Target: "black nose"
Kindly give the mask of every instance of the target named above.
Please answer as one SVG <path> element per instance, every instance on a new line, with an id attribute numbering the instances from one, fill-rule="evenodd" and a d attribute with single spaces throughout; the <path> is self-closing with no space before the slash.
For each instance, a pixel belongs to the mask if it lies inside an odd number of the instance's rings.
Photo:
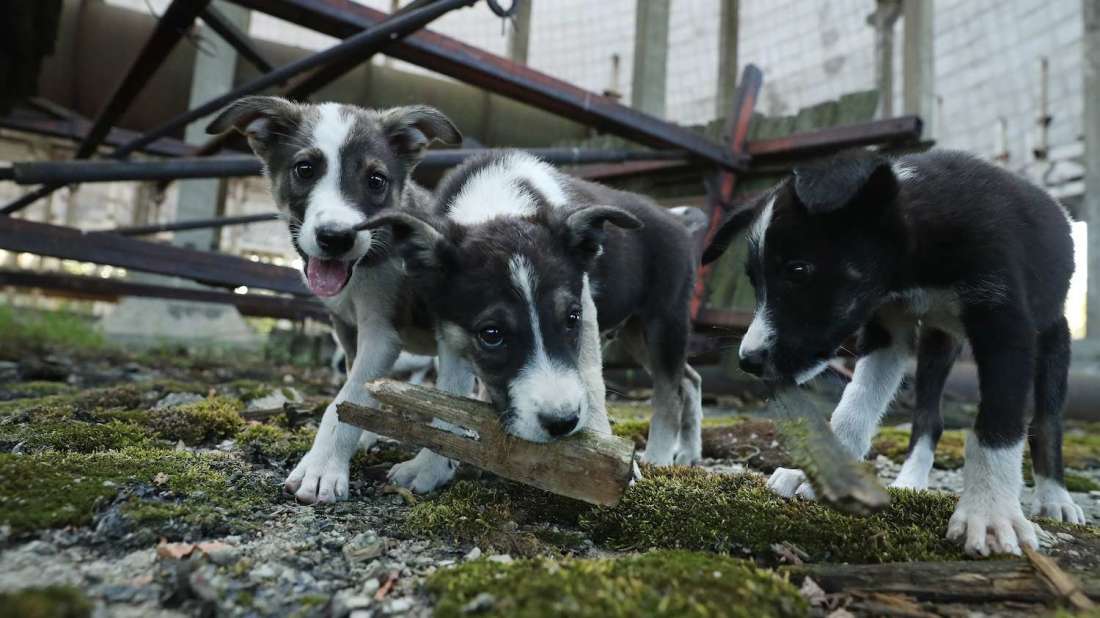
<path id="1" fill-rule="evenodd" d="M 739 359 L 740 368 L 747 373 L 758 376 L 763 374 L 768 355 L 766 348 L 742 352 Z"/>
<path id="2" fill-rule="evenodd" d="M 328 227 L 321 227 L 316 230 L 316 241 L 321 250 L 327 254 L 334 257 L 342 255 L 350 250 L 354 244 L 356 239 L 356 232 L 352 229 Z"/>
<path id="3" fill-rule="evenodd" d="M 572 431 L 577 425 L 579 421 L 579 416 L 575 415 L 565 416 L 552 416 L 539 414 L 538 419 L 543 428 L 553 437 L 560 437 L 565 435 Z"/>

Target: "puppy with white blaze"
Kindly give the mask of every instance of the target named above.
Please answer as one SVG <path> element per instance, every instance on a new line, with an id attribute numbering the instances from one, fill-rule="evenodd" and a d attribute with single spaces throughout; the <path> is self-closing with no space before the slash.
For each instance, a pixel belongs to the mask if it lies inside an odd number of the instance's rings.
<path id="1" fill-rule="evenodd" d="M 961 152 L 939 151 L 904 156 L 892 161 L 868 151 L 853 151 L 798 169 L 757 203 L 754 210 L 723 227 L 703 261 L 716 259 L 738 228 L 747 226 L 750 249 L 746 267 L 757 297 L 756 313 L 739 349 L 743 369 L 764 378 L 806 381 L 818 373 L 848 337 L 859 332 L 856 370 L 830 420 L 834 432 L 853 457 L 865 458 L 880 420 L 900 384 L 917 335 L 917 404 L 908 455 L 895 487 L 925 488 L 943 423 L 939 407 L 944 384 L 963 339 L 969 340 L 978 369 L 981 399 L 977 418 L 965 444 L 964 489 L 946 534 L 972 554 L 1021 553 L 1021 546 L 1037 547 L 1037 534 L 1020 506 L 1024 441 L 1029 440 L 1036 485 L 1035 513 L 1062 521 L 1084 523 L 1083 513 L 1063 484 L 1061 412 L 1066 395 L 1071 340 L 1063 310 L 1074 264 L 1069 222 L 1063 208 L 1042 190 L 1010 172 Z M 768 483 L 778 494 L 813 496 L 801 471 L 778 469 Z M 1026 415 L 1030 397 L 1035 407 L 1029 430 Z"/>
<path id="2" fill-rule="evenodd" d="M 696 260 L 691 234 L 679 219 L 644 197 L 572 178 L 524 152 L 503 152 L 476 158 L 453 170 L 436 190 L 436 217 L 417 216 L 411 213 L 385 213 L 366 224 L 369 229 L 391 228 L 412 280 L 424 296 L 431 298 L 437 328 L 445 345 L 469 360 L 508 432 L 529 441 L 546 442 L 586 428 L 608 433 L 600 348 L 600 331 L 621 333 L 635 357 L 654 377 L 654 413 L 644 460 L 660 465 L 689 464 L 701 458 L 701 379 L 686 362 L 689 328 L 689 306 Z"/>
<path id="3" fill-rule="evenodd" d="M 303 502 L 331 501 L 348 497 L 349 462 L 364 435 L 364 444 L 372 444 L 377 437 L 337 421 L 336 404 L 346 401 L 369 406 L 374 403 L 364 386 L 369 381 L 386 375 L 403 349 L 422 354 L 436 354 L 437 344 L 423 302 L 408 291 L 400 258 L 390 255 L 391 241 L 386 230 L 360 231 L 356 226 L 385 210 L 415 211 L 429 206 L 431 194 L 411 181 L 410 174 L 429 143 L 435 139 L 455 145 L 462 137 L 447 117 L 432 107 L 414 106 L 383 110 L 370 110 L 336 103 L 298 104 L 277 97 L 255 96 L 236 100 L 207 127 L 209 134 L 235 130 L 245 135 L 253 151 L 262 159 L 275 201 L 288 223 L 291 241 L 303 261 L 306 284 L 329 308 L 336 336 L 347 357 L 348 372 L 345 383 L 324 415 L 313 445 L 284 483 Z M 390 472 L 392 481 L 417 491 L 429 491 L 450 480 L 455 463 L 424 450 L 414 460 L 395 466 Z M 473 389 L 473 376 L 467 364 L 459 358 L 439 358 L 439 388 L 467 396 Z"/>

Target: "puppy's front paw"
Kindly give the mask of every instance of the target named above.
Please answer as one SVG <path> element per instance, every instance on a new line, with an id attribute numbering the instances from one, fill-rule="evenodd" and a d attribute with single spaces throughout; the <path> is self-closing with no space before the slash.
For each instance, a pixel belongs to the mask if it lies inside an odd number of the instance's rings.
<path id="1" fill-rule="evenodd" d="M 422 449 L 413 459 L 393 466 L 388 473 L 388 478 L 392 483 L 409 489 L 417 493 L 428 493 L 443 486 L 453 478 L 457 465 L 456 461 L 443 457 L 427 449 Z"/>
<path id="2" fill-rule="evenodd" d="M 284 482 L 284 489 L 289 493 L 293 493 L 299 501 L 309 504 L 320 502 L 333 502 L 348 498 L 349 474 L 349 461 L 331 454 L 316 455 L 316 449 L 306 454 Z"/>
<path id="3" fill-rule="evenodd" d="M 1038 549 L 1038 539 L 1034 524 L 1025 517 L 1018 500 L 1012 499 L 989 500 L 985 495 L 970 499 L 964 493 L 948 524 L 947 538 L 956 541 L 962 541 L 966 553 L 972 556 L 988 556 L 992 554 L 1007 554 L 1020 555 L 1022 545 Z"/>
<path id="4" fill-rule="evenodd" d="M 802 471 L 798 469 L 781 468 L 776 468 L 767 482 L 767 487 L 775 493 L 785 498 L 789 498 L 797 495 L 811 499 L 814 497 L 812 489 L 806 481 L 806 477 Z"/>
<path id="5" fill-rule="evenodd" d="M 1059 484 L 1049 481 L 1045 483 L 1041 481 L 1037 489 L 1033 509 L 1033 515 L 1050 518 L 1059 521 L 1075 524 L 1085 524 L 1086 520 L 1083 509 L 1077 505 L 1067 490 Z"/>
<path id="6" fill-rule="evenodd" d="M 669 466 L 674 463 L 677 456 L 676 449 L 672 448 L 665 449 L 654 446 L 647 446 L 646 451 L 640 456 L 641 462 L 656 466 Z"/>

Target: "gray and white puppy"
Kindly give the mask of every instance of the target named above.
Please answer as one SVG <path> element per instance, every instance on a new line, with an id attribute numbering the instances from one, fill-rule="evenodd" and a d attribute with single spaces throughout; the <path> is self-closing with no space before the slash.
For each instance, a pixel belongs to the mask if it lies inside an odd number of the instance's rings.
<path id="1" fill-rule="evenodd" d="M 338 422 L 336 404 L 346 401 L 367 405 L 374 403 L 365 388 L 366 382 L 387 375 L 403 348 L 419 354 L 436 354 L 436 342 L 425 307 L 403 286 L 404 273 L 401 260 L 391 256 L 388 231 L 357 231 L 356 226 L 385 210 L 417 211 L 430 202 L 430 193 L 411 181 L 410 174 L 432 140 L 458 144 L 462 136 L 450 120 L 436 109 L 418 105 L 377 111 L 338 103 L 298 104 L 276 97 L 252 96 L 234 102 L 208 125 L 208 134 L 236 130 L 245 135 L 252 149 L 261 159 L 277 205 L 287 219 L 291 240 L 303 261 L 305 282 L 330 310 L 336 335 L 348 358 L 348 379 L 325 412 L 313 446 L 285 481 L 285 487 L 304 502 L 331 501 L 347 498 L 349 461 L 359 445 L 362 430 Z M 424 450 L 415 459 L 395 466 L 390 472 L 391 481 L 418 491 L 431 491 L 452 477 L 455 463 Z M 461 359 L 440 357 L 438 387 L 453 393 L 469 394 L 473 387 L 473 374 Z"/>

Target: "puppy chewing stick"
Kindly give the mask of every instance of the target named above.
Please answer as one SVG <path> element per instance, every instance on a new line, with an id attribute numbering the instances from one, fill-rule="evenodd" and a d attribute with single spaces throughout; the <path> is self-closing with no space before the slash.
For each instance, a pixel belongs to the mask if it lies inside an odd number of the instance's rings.
<path id="1" fill-rule="evenodd" d="M 382 404 L 378 410 L 345 402 L 338 405 L 339 420 L 411 445 L 428 448 L 440 455 L 464 462 L 506 478 L 557 494 L 599 505 L 615 505 L 635 476 L 634 442 L 613 435 L 601 434 L 586 430 L 550 443 L 533 443 L 505 434 L 494 409 L 486 403 L 411 384 L 385 379 L 368 383 L 368 391 Z"/>

